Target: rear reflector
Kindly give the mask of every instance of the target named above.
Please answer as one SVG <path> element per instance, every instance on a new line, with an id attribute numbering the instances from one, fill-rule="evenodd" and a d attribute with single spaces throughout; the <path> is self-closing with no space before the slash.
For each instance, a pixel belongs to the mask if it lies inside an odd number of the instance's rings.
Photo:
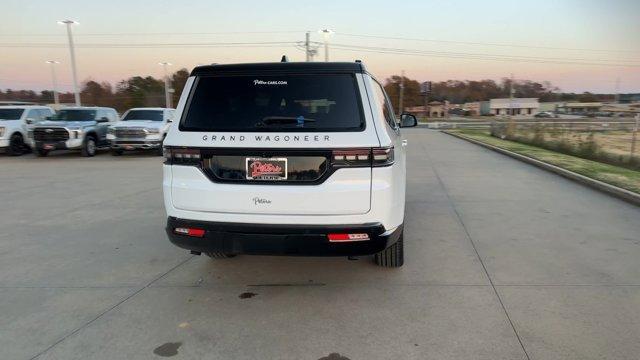
<path id="1" fill-rule="evenodd" d="M 205 230 L 201 229 L 191 228 L 185 228 L 179 227 L 181 228 L 175 228 L 174 231 L 177 234 L 195 237 L 203 237 L 205 233 Z"/>
<path id="2" fill-rule="evenodd" d="M 327 236 L 330 242 L 344 242 L 361 241 L 365 241 L 370 239 L 368 234 L 364 233 L 355 233 L 351 234 L 345 233 L 334 233 L 332 234 L 328 234 Z"/>

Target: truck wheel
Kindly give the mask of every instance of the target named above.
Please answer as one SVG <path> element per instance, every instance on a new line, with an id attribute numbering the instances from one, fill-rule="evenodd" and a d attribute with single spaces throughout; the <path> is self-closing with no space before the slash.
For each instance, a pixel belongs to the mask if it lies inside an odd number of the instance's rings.
<path id="1" fill-rule="evenodd" d="M 392 245 L 386 249 L 374 255 L 374 260 L 377 265 L 385 267 L 397 268 L 402 266 L 404 262 L 403 239 L 403 234 L 401 234 L 397 242 Z"/>
<path id="2" fill-rule="evenodd" d="M 94 137 L 92 136 L 87 136 L 83 144 L 82 151 L 82 156 L 87 157 L 92 157 L 95 155 L 96 151 L 96 141 Z"/>
<path id="3" fill-rule="evenodd" d="M 112 155 L 115 156 L 121 156 L 123 154 L 123 150 L 116 149 L 112 149 L 111 152 Z"/>
<path id="4" fill-rule="evenodd" d="M 156 150 L 156 155 L 161 156 L 163 156 L 163 144 L 166 137 L 166 135 L 164 136 L 163 137 L 159 147 Z"/>
<path id="5" fill-rule="evenodd" d="M 46 157 L 48 155 L 49 151 L 44 149 L 36 149 L 36 153 L 38 157 Z"/>
<path id="6" fill-rule="evenodd" d="M 26 146 L 24 142 L 24 140 L 21 134 L 17 133 L 16 133 L 11 136 L 9 146 L 7 150 L 7 154 L 11 156 L 17 156 L 21 155 L 25 152 L 25 148 Z"/>
<path id="7" fill-rule="evenodd" d="M 233 258 L 233 257 L 237 256 L 234 254 L 230 254 L 219 252 L 207 252 L 209 253 L 204 253 L 209 257 L 215 259 Z"/>

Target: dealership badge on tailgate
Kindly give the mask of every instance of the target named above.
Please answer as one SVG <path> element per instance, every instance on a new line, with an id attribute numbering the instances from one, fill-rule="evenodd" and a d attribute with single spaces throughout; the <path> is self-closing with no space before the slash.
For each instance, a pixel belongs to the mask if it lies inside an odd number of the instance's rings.
<path id="1" fill-rule="evenodd" d="M 246 158 L 246 179 L 251 180 L 263 180 L 270 181 L 287 180 L 287 158 L 253 158 Z"/>

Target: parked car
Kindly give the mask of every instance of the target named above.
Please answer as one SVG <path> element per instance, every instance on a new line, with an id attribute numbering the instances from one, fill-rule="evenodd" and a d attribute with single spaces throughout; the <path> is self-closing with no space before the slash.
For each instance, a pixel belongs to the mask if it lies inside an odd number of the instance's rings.
<path id="1" fill-rule="evenodd" d="M 26 152 L 30 151 L 31 145 L 28 137 L 29 129 L 55 113 L 51 107 L 27 105 L 29 106 L 0 106 L 0 149 L 12 156 L 22 155 Z"/>
<path id="2" fill-rule="evenodd" d="M 405 198 L 405 144 L 399 128 L 417 126 L 416 116 L 405 114 L 397 119 L 382 85 L 367 71 L 362 63 L 280 63 L 214 65 L 195 67 L 187 81 L 175 118 L 166 138 L 163 190 L 167 219 L 166 231 L 170 240 L 177 246 L 216 258 L 230 257 L 239 254 L 266 254 L 324 256 L 346 256 L 373 255 L 376 263 L 381 266 L 398 267 L 403 264 L 403 230 Z"/>
<path id="3" fill-rule="evenodd" d="M 33 128 L 32 134 L 35 150 L 38 156 L 46 156 L 50 151 L 63 149 L 80 150 L 83 156 L 93 157 L 98 149 L 110 147 L 106 136 L 108 127 L 116 122 L 118 118 L 116 110 L 112 108 L 102 107 L 71 107 L 60 110 L 48 120 L 40 123 Z"/>
<path id="4" fill-rule="evenodd" d="M 135 108 L 127 111 L 123 116 L 120 121 L 108 128 L 107 137 L 110 143 L 112 154 L 117 156 L 122 154 L 125 150 L 131 150 L 142 149 L 146 150 L 153 149 L 157 151 L 159 155 L 162 155 L 162 144 L 171 123 L 175 110 L 167 108 Z"/>
<path id="5" fill-rule="evenodd" d="M 543 111 L 545 112 L 539 112 L 534 115 L 535 118 L 552 118 L 557 117 L 551 112 Z"/>

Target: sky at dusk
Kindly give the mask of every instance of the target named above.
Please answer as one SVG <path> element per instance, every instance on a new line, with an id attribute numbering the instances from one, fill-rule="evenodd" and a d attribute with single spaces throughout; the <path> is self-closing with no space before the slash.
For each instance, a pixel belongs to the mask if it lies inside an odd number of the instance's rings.
<path id="1" fill-rule="evenodd" d="M 634 0 L 440 1 L 241 1 L 161 1 L 74 1 L 66 0 L 48 1 L 2 0 L 0 20 L 0 89 L 51 89 L 50 67 L 45 60 L 57 60 L 58 83 L 61 90 L 71 90 L 71 72 L 65 27 L 57 24 L 57 20 L 72 19 L 81 23 L 73 28 L 79 79 L 115 82 L 133 75 L 162 76 L 161 60 L 171 62 L 171 72 L 183 67 L 190 69 L 198 64 L 277 61 L 284 53 L 293 61 L 305 61 L 305 53 L 299 46 L 308 30 L 314 43 L 324 41 L 318 30 L 324 28 L 333 30 L 329 54 L 332 61 L 351 61 L 361 58 L 373 74 L 382 79 L 405 70 L 406 76 L 423 81 L 500 79 L 513 73 L 516 79 L 547 80 L 565 91 L 616 92 L 616 78 L 620 92 L 640 92 L 640 1 Z M 323 47 L 319 47 L 315 61 L 324 61 Z"/>

